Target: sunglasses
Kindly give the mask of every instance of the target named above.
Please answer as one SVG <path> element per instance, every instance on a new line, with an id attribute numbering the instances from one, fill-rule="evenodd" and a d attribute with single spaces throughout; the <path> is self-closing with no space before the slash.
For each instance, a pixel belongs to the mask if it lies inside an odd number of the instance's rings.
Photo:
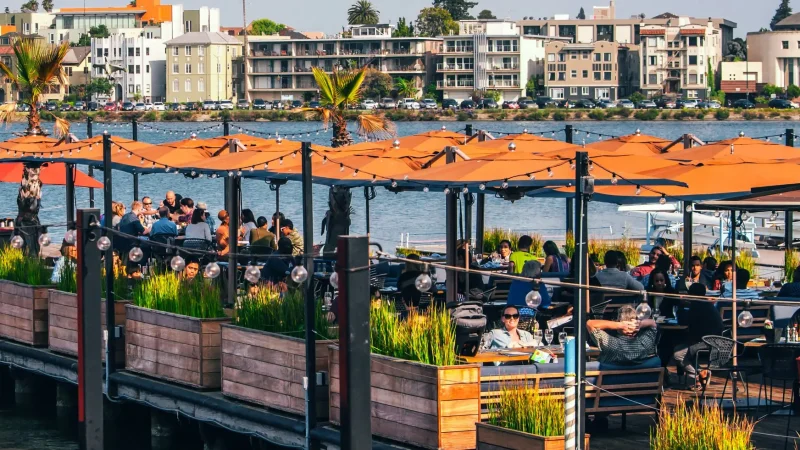
<path id="1" fill-rule="evenodd" d="M 152 205 L 152 203 L 143 203 L 143 205 L 148 206 Z"/>
<path id="2" fill-rule="evenodd" d="M 504 314 L 504 318 L 507 319 L 519 319 L 520 315 L 520 314 L 516 313 L 518 314 Z"/>

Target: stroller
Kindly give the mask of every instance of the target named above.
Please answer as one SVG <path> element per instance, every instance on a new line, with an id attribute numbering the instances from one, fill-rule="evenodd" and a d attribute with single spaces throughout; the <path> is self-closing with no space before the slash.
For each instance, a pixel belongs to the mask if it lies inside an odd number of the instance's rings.
<path id="1" fill-rule="evenodd" d="M 456 351 L 458 355 L 467 356 L 473 356 L 478 352 L 482 336 L 486 327 L 487 321 L 485 314 L 483 312 L 482 302 L 478 301 L 467 301 L 459 304 L 452 309 L 450 313 L 452 319 L 456 324 Z"/>

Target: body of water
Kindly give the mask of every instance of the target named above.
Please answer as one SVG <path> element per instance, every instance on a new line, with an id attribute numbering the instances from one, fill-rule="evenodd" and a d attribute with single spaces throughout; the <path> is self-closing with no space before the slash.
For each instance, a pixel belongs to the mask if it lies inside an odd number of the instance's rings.
<path id="1" fill-rule="evenodd" d="M 372 238 L 391 249 L 399 244 L 401 234 L 409 233 L 412 241 L 443 240 L 445 223 L 445 199 L 441 192 L 410 192 L 395 194 L 377 187 L 377 198 L 370 203 Z M 773 121 L 753 122 L 574 122 L 575 128 L 583 131 L 575 134 L 574 143 L 595 142 L 600 134 L 611 135 L 633 134 L 638 128 L 643 133 L 673 140 L 689 132 L 704 140 L 717 140 L 734 137 L 743 132 L 749 136 L 762 136 L 781 133 L 794 126 L 794 122 Z M 486 205 L 486 226 L 535 231 L 545 236 L 562 237 L 565 229 L 565 202 L 561 199 L 537 199 L 525 198 L 514 203 L 487 196 Z M 223 207 L 223 179 L 190 179 L 174 174 L 140 175 L 140 195 L 151 196 L 157 204 L 169 189 L 207 204 L 214 215 Z M 645 228 L 643 215 L 618 213 L 616 205 L 593 202 L 590 206 L 590 233 L 598 237 L 643 236 Z M 252 209 L 257 217 L 261 215 L 269 217 L 275 210 L 275 194 L 263 180 L 244 179 L 243 184 L 243 207 Z M 158 132 L 145 124 L 139 126 L 139 140 L 155 143 L 183 140 L 195 130 L 208 129 L 208 123 L 157 123 Z M 533 134 L 563 128 L 568 122 L 470 122 L 477 129 L 506 133 L 519 133 L 526 128 Z M 64 187 L 47 185 L 43 190 L 41 221 L 45 223 L 64 223 Z M 248 130 L 289 135 L 321 128 L 318 122 L 231 123 L 231 132 L 236 132 L 239 125 Z M 281 209 L 296 225 L 302 222 L 301 188 L 299 182 L 290 182 L 281 188 Z M 452 130 L 462 130 L 468 122 L 398 122 L 397 133 L 402 136 L 438 129 L 445 125 Z M 323 242 L 325 237 L 320 234 L 322 220 L 327 209 L 327 186 L 314 185 L 314 204 L 315 242 Z M 114 170 L 113 199 L 129 204 L 133 200 L 132 175 Z M 0 217 L 16 217 L 17 186 L 11 183 L 0 184 Z M 362 188 L 353 189 L 352 233 L 361 234 L 365 232 L 365 202 Z M 131 138 L 131 127 L 94 123 L 94 133 L 99 134 L 107 129 L 112 135 Z M 75 197 L 79 207 L 88 207 L 88 189 L 79 189 Z M 308 139 L 317 144 L 329 145 L 330 133 L 312 134 Z M 199 138 L 221 135 L 220 129 L 198 131 Z M 85 124 L 77 123 L 73 130 L 79 138 L 86 137 Z M 96 207 L 102 207 L 103 190 L 96 190 Z M 16 124 L 4 132 L 23 129 L 22 124 Z M 564 133 L 557 133 L 552 137 L 564 140 Z M 52 234 L 57 237 L 62 231 L 53 228 Z M 167 134 L 162 130 L 175 130 Z"/>

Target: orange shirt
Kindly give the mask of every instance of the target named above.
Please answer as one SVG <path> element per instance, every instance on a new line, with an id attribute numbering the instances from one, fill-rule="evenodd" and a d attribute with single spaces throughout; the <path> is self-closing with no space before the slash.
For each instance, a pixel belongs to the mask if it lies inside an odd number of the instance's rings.
<path id="1" fill-rule="evenodd" d="M 215 233 L 216 237 L 218 255 L 223 256 L 227 255 L 229 251 L 229 226 L 226 224 L 221 224 L 217 229 Z"/>

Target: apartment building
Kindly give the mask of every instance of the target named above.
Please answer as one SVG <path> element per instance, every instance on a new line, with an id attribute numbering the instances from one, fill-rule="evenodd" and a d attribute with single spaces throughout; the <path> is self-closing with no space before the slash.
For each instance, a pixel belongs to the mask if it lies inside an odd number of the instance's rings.
<path id="1" fill-rule="evenodd" d="M 460 101 L 471 98 L 474 91 L 496 90 L 500 92 L 501 101 L 517 99 L 525 94 L 526 83 L 531 77 L 542 76 L 544 72 L 545 45 L 549 38 L 538 36 L 522 36 L 519 28 L 516 22 L 504 20 L 473 20 L 459 22 L 461 32 L 457 35 L 443 37 L 441 56 L 442 61 L 437 67 L 437 88 L 443 92 L 443 97 Z"/>
<path id="2" fill-rule="evenodd" d="M 556 100 L 603 99 L 614 101 L 631 93 L 637 86 L 630 84 L 634 77 L 638 82 L 638 76 L 631 75 L 638 67 L 638 52 L 635 46 L 622 45 L 606 41 L 590 43 L 573 43 L 554 41 L 547 44 L 545 48 L 546 55 L 545 76 L 546 94 Z"/>
<path id="3" fill-rule="evenodd" d="M 750 64 L 756 60 L 761 63 L 763 82 L 785 88 L 793 84 L 800 86 L 800 13 L 796 13 L 777 23 L 775 31 L 753 32 L 747 34 L 747 54 Z"/>
<path id="4" fill-rule="evenodd" d="M 145 101 L 164 101 L 166 97 L 166 62 L 167 58 L 166 43 L 168 36 L 163 35 L 157 30 L 130 36 L 123 34 L 113 34 L 107 38 L 92 38 L 91 53 L 99 65 L 107 62 L 111 65 L 125 67 L 125 71 L 113 71 L 111 76 L 114 89 L 110 97 L 115 101 L 131 101 L 138 99 Z M 109 77 L 103 67 L 94 65 L 92 72 L 92 77 Z"/>
<path id="5" fill-rule="evenodd" d="M 85 46 L 83 47 L 71 47 L 68 52 L 63 61 L 64 70 L 68 81 L 69 89 L 69 93 L 74 93 L 75 86 L 85 85 L 89 84 L 91 80 L 91 62 L 92 58 L 91 53 L 91 47 Z"/>
<path id="6" fill-rule="evenodd" d="M 367 66 L 384 72 L 395 78 L 411 80 L 421 93 L 424 87 L 433 80 L 435 64 L 434 58 L 441 44 L 441 39 L 422 37 L 392 37 L 392 26 L 387 24 L 352 26 L 348 32 L 333 36 L 323 37 L 313 33 L 301 33 L 289 30 L 270 36 L 248 36 L 249 51 L 246 58 L 248 82 L 248 93 L 243 92 L 245 82 L 240 85 L 241 94 L 251 101 L 255 99 L 274 100 L 289 100 L 302 99 L 304 93 L 317 91 L 311 68 L 318 67 L 330 73 L 336 68 L 359 67 Z"/>
<path id="7" fill-rule="evenodd" d="M 10 32 L 14 32 L 25 35 L 35 34 L 39 34 L 45 30 L 49 29 L 54 20 L 54 15 L 46 12 L 11 12 L 7 13 L 0 13 L 0 29 L 3 34 Z"/>
<path id="8" fill-rule="evenodd" d="M 166 99 L 172 102 L 195 102 L 207 100 L 236 100 L 236 95 L 233 83 L 233 63 L 241 58 L 243 46 L 240 40 L 221 32 L 195 32 L 185 34 L 166 42 L 167 60 L 166 85 L 167 89 Z"/>
<path id="9" fill-rule="evenodd" d="M 762 74 L 762 63 L 759 61 L 723 61 L 720 65 L 720 90 L 726 94 L 726 100 L 734 101 L 738 99 L 745 98 L 752 99 L 764 86 Z"/>

